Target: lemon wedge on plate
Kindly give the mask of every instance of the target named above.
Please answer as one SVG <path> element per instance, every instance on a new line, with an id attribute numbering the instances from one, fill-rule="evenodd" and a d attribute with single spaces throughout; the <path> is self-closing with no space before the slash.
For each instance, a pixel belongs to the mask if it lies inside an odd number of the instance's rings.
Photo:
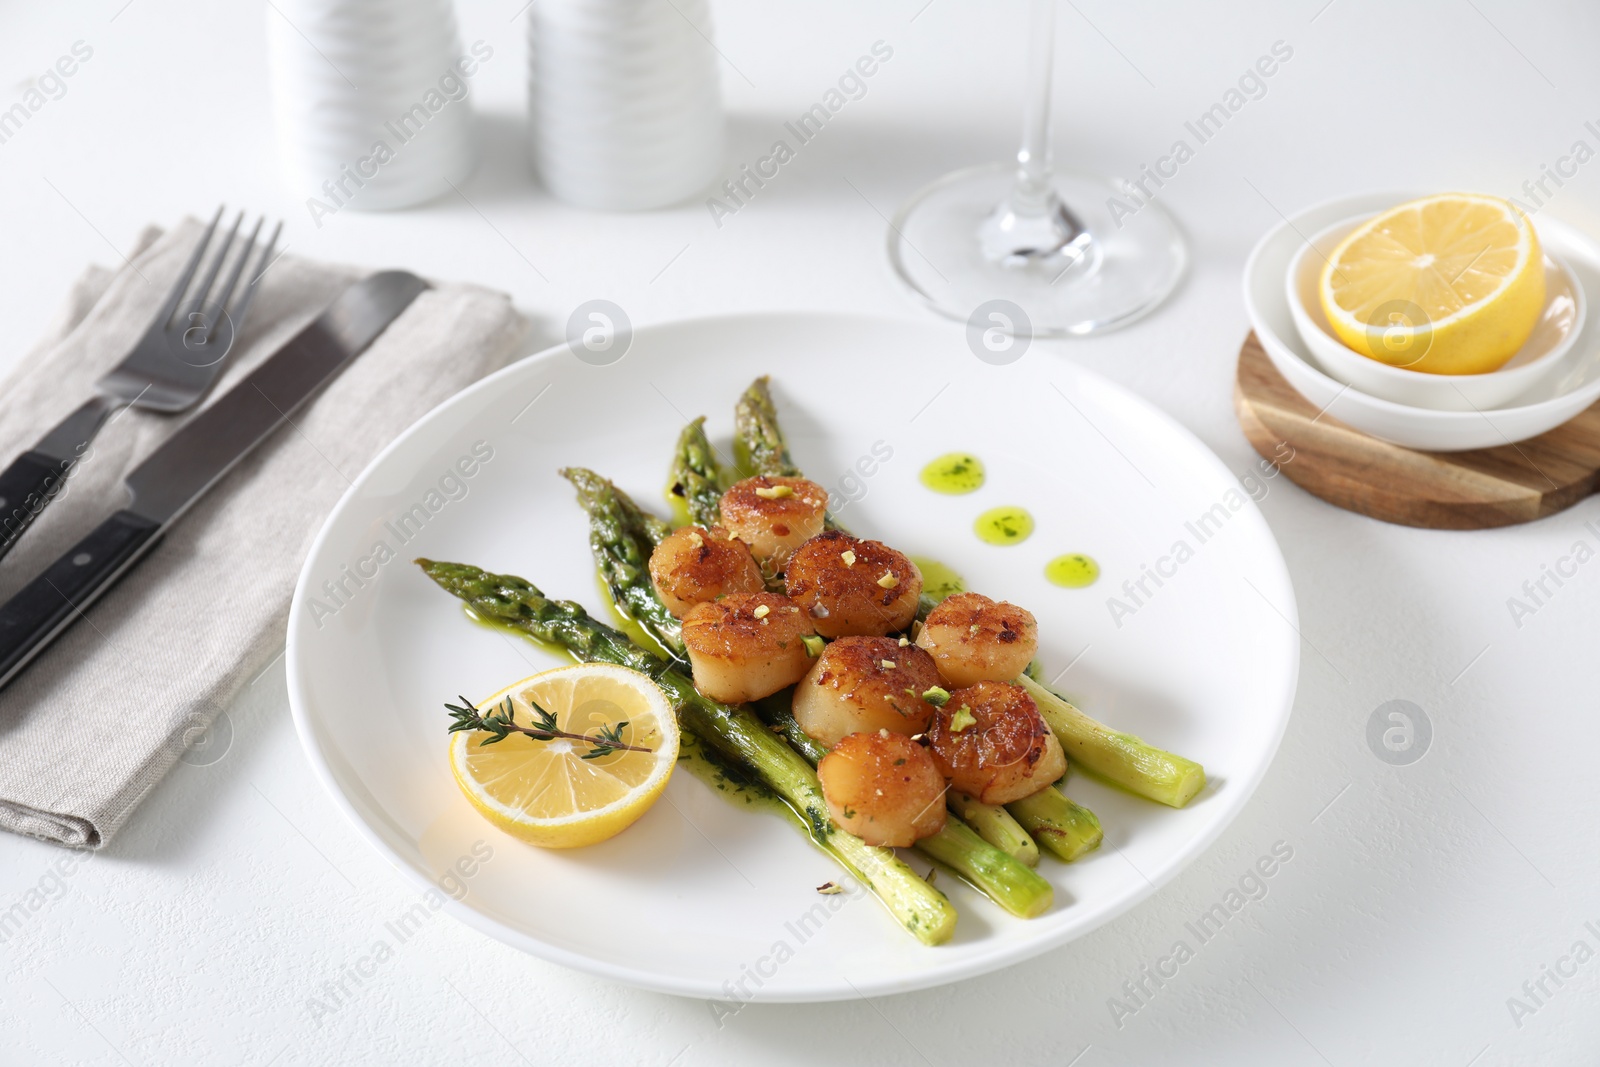
<path id="1" fill-rule="evenodd" d="M 644 674 L 619 666 L 596 663 L 557 668 L 523 679 L 476 704 L 484 718 L 510 708 L 512 724 L 523 729 L 541 729 L 540 709 L 553 715 L 558 730 L 581 738 L 540 739 L 513 731 L 499 742 L 487 731 L 464 730 L 450 735 L 450 762 L 457 784 L 482 816 L 510 834 L 545 848 L 571 848 L 592 844 L 615 836 L 643 815 L 663 792 L 677 761 L 680 732 L 671 706 L 655 683 Z M 627 747 L 606 746 L 604 730 Z"/>
<path id="2" fill-rule="evenodd" d="M 1321 306 L 1337 338 L 1355 351 L 1388 364 L 1436 374 L 1474 374 L 1494 371 L 1510 359 L 1526 341 L 1541 314 L 1545 297 L 1543 258 L 1536 234 L 1526 215 L 1501 198 L 1452 192 L 1404 203 L 1358 226 L 1333 251 L 1320 277 Z"/>

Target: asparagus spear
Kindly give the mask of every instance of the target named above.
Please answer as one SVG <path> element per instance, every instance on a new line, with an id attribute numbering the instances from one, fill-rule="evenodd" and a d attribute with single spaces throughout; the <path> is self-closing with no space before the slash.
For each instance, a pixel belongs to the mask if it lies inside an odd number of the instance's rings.
<path id="1" fill-rule="evenodd" d="M 768 376 L 764 375 L 753 382 L 741 396 L 735 407 L 735 461 L 741 472 L 747 475 L 763 475 L 771 477 L 803 477 L 803 473 L 793 462 L 784 434 L 777 420 L 776 409 L 770 393 Z M 924 619 L 935 603 L 925 595 L 919 599 L 918 619 Z M 826 529 L 849 533 L 829 511 L 824 520 Z"/>
<path id="2" fill-rule="evenodd" d="M 1030 867 L 1037 866 L 1039 855 L 1038 846 L 1025 827 L 1004 807 L 984 803 L 964 794 L 952 790 L 949 795 L 949 808 L 977 832 L 984 839 Z"/>
<path id="3" fill-rule="evenodd" d="M 1093 812 L 1064 796 L 1055 786 L 1051 785 L 1030 796 L 1006 805 L 1006 809 L 1026 830 L 1040 847 L 1066 862 L 1071 862 L 1099 845 L 1103 837 L 1100 822 Z"/>
<path id="4" fill-rule="evenodd" d="M 930 858 L 944 864 L 1010 913 L 1023 918 L 1037 917 L 1053 904 L 1053 886 L 1018 857 L 992 843 L 956 814 L 951 814 L 940 832 L 918 841 L 914 848 Z M 827 754 L 828 748 L 805 733 L 794 718 L 788 700 L 773 696 L 757 703 L 757 711 L 768 725 L 779 732 L 813 767 Z M 1028 841 L 1026 833 L 1016 826 L 1015 834 Z"/>
<path id="5" fill-rule="evenodd" d="M 1041 714 L 1062 745 L 1069 759 L 1141 796 L 1178 808 L 1185 806 L 1205 785 L 1205 769 L 1198 763 L 1157 748 L 1132 735 L 1117 732 L 1087 716 L 1068 701 L 1025 674 L 1016 680 L 1035 700 Z"/>
<path id="6" fill-rule="evenodd" d="M 768 375 L 756 379 L 740 397 L 735 410 L 735 461 L 741 472 L 751 476 L 756 475 L 798 477 L 802 474 L 792 461 L 783 433 L 777 422 L 776 409 L 770 393 Z"/>
<path id="7" fill-rule="evenodd" d="M 704 430 L 705 419 L 702 415 L 687 425 L 679 437 L 669 478 L 668 499 L 682 518 L 708 528 L 720 522 L 721 473 L 717 459 Z"/>
<path id="8" fill-rule="evenodd" d="M 579 499 L 590 519 L 590 548 L 615 607 L 640 625 L 677 661 L 686 663 L 679 620 L 669 613 L 654 591 L 647 566 L 652 549 L 671 532 L 666 523 L 642 510 L 620 489 L 608 480 L 585 468 L 566 468 L 559 472 L 577 488 Z"/>
<path id="9" fill-rule="evenodd" d="M 577 602 L 551 600 L 524 578 L 489 573 L 469 565 L 418 559 L 418 566 L 446 591 L 466 602 L 479 616 L 506 625 L 540 641 L 559 645 L 579 660 L 609 662 L 641 671 L 656 681 L 675 708 L 682 724 L 723 756 L 754 775 L 803 819 L 814 842 L 874 892 L 899 922 L 923 943 L 933 945 L 950 939 L 957 915 L 949 901 L 888 849 L 872 847 L 831 823 L 814 769 L 783 741 L 770 732 L 748 708 L 727 706 L 704 697 L 678 669 L 634 644 L 622 633 L 591 618 Z"/>

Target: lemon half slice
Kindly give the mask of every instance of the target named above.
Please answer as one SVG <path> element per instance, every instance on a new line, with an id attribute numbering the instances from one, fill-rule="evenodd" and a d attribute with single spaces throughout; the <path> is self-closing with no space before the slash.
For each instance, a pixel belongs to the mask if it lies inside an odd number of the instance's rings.
<path id="1" fill-rule="evenodd" d="M 1510 359 L 1526 341 L 1542 312 L 1545 295 L 1543 259 L 1537 237 L 1527 217 L 1505 199 L 1453 192 L 1406 202 L 1357 227 L 1330 255 L 1319 280 L 1321 305 L 1334 332 L 1347 347 L 1382 362 L 1434 374 L 1472 374 L 1493 371 Z"/>
<path id="2" fill-rule="evenodd" d="M 460 788 L 478 811 L 502 830 L 544 848 L 573 848 L 614 837 L 644 814 L 664 790 L 679 755 L 679 732 L 672 708 L 656 684 L 644 674 L 619 666 L 595 663 L 558 668 L 523 679 L 476 704 L 486 718 L 510 699 L 514 724 L 535 729 L 539 722 L 533 703 L 554 715 L 559 730 L 597 738 L 602 730 L 623 724 L 620 741 L 646 751 L 620 749 L 589 759 L 594 744 L 568 739 L 542 740 L 513 732 L 500 742 L 481 744 L 493 735 L 479 730 L 450 734 L 450 764 Z"/>

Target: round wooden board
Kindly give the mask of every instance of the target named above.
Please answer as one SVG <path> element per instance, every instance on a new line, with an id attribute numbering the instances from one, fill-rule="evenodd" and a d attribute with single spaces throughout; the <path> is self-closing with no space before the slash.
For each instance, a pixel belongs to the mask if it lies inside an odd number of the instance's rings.
<path id="1" fill-rule="evenodd" d="M 1337 506 L 1392 523 L 1439 529 L 1482 529 L 1532 521 L 1565 509 L 1600 489 L 1600 402 L 1560 427 L 1530 440 L 1489 449 L 1443 453 L 1421 452 L 1382 442 L 1323 414 L 1291 386 L 1273 366 L 1252 331 L 1240 349 L 1234 402 L 1239 422 L 1254 448 L 1303 489 Z"/>

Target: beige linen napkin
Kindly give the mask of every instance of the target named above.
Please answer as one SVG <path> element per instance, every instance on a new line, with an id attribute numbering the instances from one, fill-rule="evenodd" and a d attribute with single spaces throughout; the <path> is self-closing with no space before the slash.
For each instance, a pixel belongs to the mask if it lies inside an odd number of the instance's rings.
<path id="1" fill-rule="evenodd" d="M 0 694 L 0 828 L 75 847 L 102 847 L 213 718 L 281 649 L 292 587 L 311 540 L 342 493 L 377 452 L 436 404 L 508 360 L 527 329 L 505 295 L 466 285 L 441 284 L 421 295 L 357 360 L 182 517 L 157 547 Z M 115 273 L 92 267 L 76 284 L 57 328 L 0 388 L 0 464 L 7 463 L 91 395 L 94 380 L 123 357 L 144 330 L 200 235 L 200 224 L 189 219 L 167 234 L 148 230 L 130 265 Z M 0 564 L 0 598 L 8 597 L 128 499 L 121 480 L 184 420 L 128 409 L 104 427 L 64 489 Z M 309 322 L 344 286 L 368 272 L 284 256 L 268 269 L 212 401 Z"/>

